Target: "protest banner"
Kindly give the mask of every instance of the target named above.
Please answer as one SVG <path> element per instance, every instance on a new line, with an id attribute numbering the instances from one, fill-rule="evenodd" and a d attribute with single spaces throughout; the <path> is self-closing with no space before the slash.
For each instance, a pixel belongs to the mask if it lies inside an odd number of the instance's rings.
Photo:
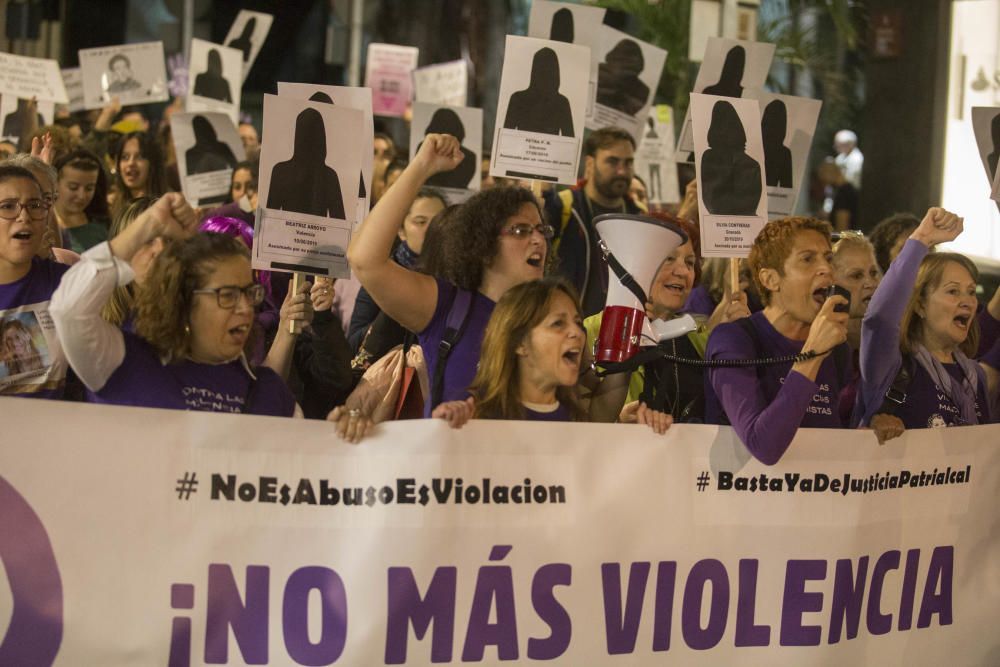
<path id="1" fill-rule="evenodd" d="M 371 43 L 368 47 L 366 65 L 365 86 L 372 89 L 373 114 L 395 117 L 402 117 L 413 98 L 412 74 L 418 63 L 419 49 L 415 47 L 376 43 Z"/>
<path id="2" fill-rule="evenodd" d="M 245 150 L 237 129 L 227 114 L 221 113 L 204 112 L 200 113 L 173 113 L 170 118 L 171 132 L 178 164 L 178 170 L 184 195 L 195 207 L 223 203 L 229 199 L 232 173 L 237 163 L 245 160 Z"/>
<path id="3" fill-rule="evenodd" d="M 199 39 L 192 39 L 188 72 L 188 93 L 185 100 L 185 111 L 201 111 L 222 112 L 230 117 L 234 125 L 238 125 L 239 119 L 242 80 L 241 75 L 242 63 L 240 50 L 223 46 Z"/>
<path id="4" fill-rule="evenodd" d="M 415 101 L 424 103 L 458 107 L 465 107 L 467 103 L 468 79 L 468 65 L 463 59 L 450 62 L 437 64 L 414 70 L 413 74 Z"/>
<path id="5" fill-rule="evenodd" d="M 411 127 L 409 153 L 416 156 L 426 134 L 437 133 L 449 134 L 459 139 L 463 160 L 453 170 L 436 174 L 426 181 L 425 186 L 440 190 L 450 205 L 460 203 L 480 189 L 481 179 L 482 134 L 483 114 L 481 109 L 418 103 L 414 103 Z"/>
<path id="6" fill-rule="evenodd" d="M 708 257 L 747 258 L 754 240 L 767 221 L 767 199 L 765 195 L 764 152 L 761 135 L 760 112 L 756 100 L 697 94 L 692 94 L 689 112 L 692 122 L 698 192 L 702 255 Z"/>
<path id="7" fill-rule="evenodd" d="M 554 41 L 507 35 L 494 134 L 493 151 L 490 172 L 493 176 L 575 184 L 585 118 L 590 58 L 590 51 L 586 47 Z"/>
<path id="8" fill-rule="evenodd" d="M 728 427 L 676 425 L 661 437 L 642 426 L 473 421 L 457 432 L 436 420 L 384 424 L 360 447 L 338 442 L 326 422 L 6 399 L 10 415 L 0 456 L 0 547 L 6 586 L 0 586 L 0 665 L 344 665 L 535 662 L 575 665 L 901 665 L 993 665 L 1000 645 L 993 627 L 1000 608 L 1000 518 L 994 506 L 1000 475 L 1000 426 L 917 430 L 879 447 L 871 431 L 803 429 L 779 464 L 770 468 L 751 459 Z"/>
<path id="9" fill-rule="evenodd" d="M 0 91 L 5 96 L 9 95 L 29 99 L 33 97 L 39 100 L 67 104 L 69 101 L 57 60 L 36 58 L 5 53 L 0 53 Z"/>
<path id="10" fill-rule="evenodd" d="M 228 47 L 239 50 L 241 55 L 241 76 L 239 82 L 241 86 L 257 58 L 273 23 L 274 16 L 266 13 L 241 9 L 230 29 L 223 43 Z"/>
<path id="11" fill-rule="evenodd" d="M 102 108 L 112 97 L 118 97 L 122 105 L 133 105 L 167 101 L 169 97 L 165 62 L 162 41 L 80 49 L 79 54 L 86 109 Z"/>
<path id="12" fill-rule="evenodd" d="M 651 205 L 660 205 L 680 202 L 679 184 L 676 163 L 674 159 L 674 129 L 672 108 L 667 105 L 656 105 L 649 109 L 645 128 L 642 134 L 642 141 L 635 153 L 635 173 L 643 179 L 646 185 L 648 198 Z"/>
<path id="13" fill-rule="evenodd" d="M 333 277 L 346 277 L 350 275 L 346 254 L 357 212 L 357 195 L 362 167 L 361 151 L 364 115 L 360 110 L 323 102 L 264 95 L 264 140 L 261 147 L 258 196 L 252 264 L 254 268 L 315 274 Z"/>

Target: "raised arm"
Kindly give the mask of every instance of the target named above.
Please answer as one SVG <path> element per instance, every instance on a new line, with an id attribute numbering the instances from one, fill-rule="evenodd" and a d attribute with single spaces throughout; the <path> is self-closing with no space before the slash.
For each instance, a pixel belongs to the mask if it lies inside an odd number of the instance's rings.
<path id="1" fill-rule="evenodd" d="M 391 250 L 399 228 L 418 191 L 428 178 L 437 173 L 455 168 L 462 160 L 461 145 L 450 135 L 428 134 L 416 156 L 392 187 L 385 191 L 375 207 L 353 236 L 348 251 L 348 261 L 359 280 L 383 311 L 411 331 L 418 332 L 426 328 L 434 313 L 437 302 L 437 284 L 431 276 L 405 269 L 391 259 Z"/>

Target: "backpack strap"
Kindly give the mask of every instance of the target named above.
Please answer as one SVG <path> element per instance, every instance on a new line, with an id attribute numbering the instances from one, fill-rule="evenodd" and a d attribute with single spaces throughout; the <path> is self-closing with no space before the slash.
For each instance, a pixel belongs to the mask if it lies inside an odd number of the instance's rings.
<path id="1" fill-rule="evenodd" d="M 898 371 L 890 386 L 884 396 L 880 407 L 876 410 L 875 414 L 883 414 L 894 415 L 896 410 L 900 408 L 906 401 L 907 397 L 907 389 L 913 374 L 913 358 L 909 355 L 903 355 L 902 362 Z"/>
<path id="2" fill-rule="evenodd" d="M 473 293 L 467 290 L 457 289 L 446 320 L 445 330 L 438 345 L 438 356 L 434 371 L 431 392 L 431 409 L 433 410 L 442 400 L 445 369 L 451 352 L 464 333 L 471 308 Z"/>

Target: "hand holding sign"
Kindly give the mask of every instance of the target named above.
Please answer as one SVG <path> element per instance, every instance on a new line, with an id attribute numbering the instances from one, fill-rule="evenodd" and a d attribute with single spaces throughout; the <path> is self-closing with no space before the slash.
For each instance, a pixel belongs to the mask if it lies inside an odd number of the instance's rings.
<path id="1" fill-rule="evenodd" d="M 457 167 L 463 159 L 460 142 L 453 136 L 444 134 L 427 134 L 424 139 L 419 151 L 413 161 L 428 178 L 440 172 L 449 171 Z"/>

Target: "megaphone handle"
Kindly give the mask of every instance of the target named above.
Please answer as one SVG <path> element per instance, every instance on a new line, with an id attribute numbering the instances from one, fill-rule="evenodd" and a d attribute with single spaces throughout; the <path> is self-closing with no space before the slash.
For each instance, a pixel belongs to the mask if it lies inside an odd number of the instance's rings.
<path id="1" fill-rule="evenodd" d="M 730 258 L 730 280 L 731 298 L 735 299 L 741 290 L 740 289 L 740 258 Z"/>

